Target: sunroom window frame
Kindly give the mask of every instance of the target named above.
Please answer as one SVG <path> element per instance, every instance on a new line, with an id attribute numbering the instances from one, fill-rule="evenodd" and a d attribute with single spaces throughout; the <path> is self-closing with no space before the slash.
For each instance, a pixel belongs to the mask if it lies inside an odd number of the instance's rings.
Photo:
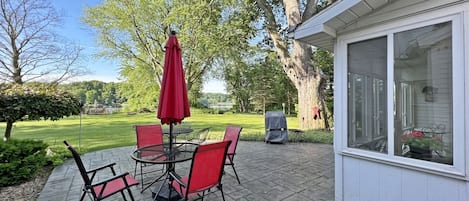
<path id="1" fill-rule="evenodd" d="M 341 149 L 340 154 L 381 162 L 403 167 L 459 177 L 466 176 L 466 156 L 464 144 L 466 142 L 465 133 L 465 115 L 460 108 L 465 108 L 464 99 L 467 95 L 465 90 L 465 83 L 464 79 L 466 76 L 464 60 L 464 47 L 462 41 L 464 41 L 463 23 L 464 16 L 462 12 L 454 12 L 450 14 L 443 12 L 424 14 L 395 22 L 384 24 L 374 27 L 364 29 L 356 32 L 344 34 L 338 37 L 335 49 L 339 58 L 336 58 L 336 65 L 340 66 L 335 79 L 343 80 L 337 83 L 338 89 L 336 94 L 340 94 L 336 105 L 340 105 L 341 111 L 348 111 L 347 81 L 348 65 L 347 48 L 349 44 L 376 38 L 386 36 L 387 40 L 387 113 L 387 128 L 388 148 L 387 153 L 380 153 L 356 148 L 348 147 L 348 120 L 346 115 L 337 121 L 337 125 L 341 125 L 341 138 L 335 148 Z M 426 161 L 399 156 L 394 153 L 394 84 L 394 34 L 444 22 L 451 22 L 452 30 L 452 86 L 453 144 L 453 165 L 449 165 L 435 162 Z"/>

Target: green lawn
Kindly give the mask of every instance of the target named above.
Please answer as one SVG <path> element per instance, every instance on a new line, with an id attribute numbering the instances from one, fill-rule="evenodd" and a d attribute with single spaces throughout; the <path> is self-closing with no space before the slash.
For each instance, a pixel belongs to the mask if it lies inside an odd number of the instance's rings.
<path id="1" fill-rule="evenodd" d="M 81 149 L 85 152 L 115 147 L 135 145 L 135 131 L 132 125 L 159 123 L 155 113 L 128 115 L 124 113 L 115 113 L 111 115 L 83 115 L 81 127 Z M 201 110 L 193 109 L 191 112 L 191 117 L 185 119 L 184 122 L 189 122 L 194 130 L 211 126 L 210 139 L 221 139 L 226 125 L 237 125 L 243 127 L 241 135 L 241 140 L 263 140 L 264 136 L 264 116 L 256 114 L 203 114 Z M 24 121 L 15 123 L 11 136 L 15 139 L 39 139 L 44 141 L 51 145 L 63 146 L 62 141 L 66 140 L 76 147 L 78 147 L 78 141 L 80 133 L 80 116 L 73 116 L 57 121 Z M 306 137 L 306 141 L 332 143 L 332 134 L 324 132 L 315 131 Z M 287 122 L 288 128 L 298 128 L 298 121 L 296 117 L 288 117 Z M 0 126 L 0 131 L 3 135 L 5 127 L 4 122 Z"/>

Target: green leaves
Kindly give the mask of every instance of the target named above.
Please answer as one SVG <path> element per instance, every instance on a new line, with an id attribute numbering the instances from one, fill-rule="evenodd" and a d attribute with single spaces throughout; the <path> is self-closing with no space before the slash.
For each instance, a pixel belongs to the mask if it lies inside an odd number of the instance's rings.
<path id="1" fill-rule="evenodd" d="M 0 87 L 0 122 L 8 122 L 10 124 L 19 120 L 57 120 L 66 116 L 75 115 L 80 113 L 80 103 L 75 97 L 66 92 L 61 91 L 51 87 L 43 86 L 30 87 L 22 85 L 12 84 L 2 84 Z M 5 137 L 9 136 L 8 129 L 5 132 Z"/>
<path id="2" fill-rule="evenodd" d="M 8 186 L 18 184 L 28 180 L 34 176 L 37 170 L 46 164 L 45 151 L 47 144 L 41 141 L 29 140 L 12 140 L 8 142 L 0 142 L 0 187 Z"/>
<path id="3" fill-rule="evenodd" d="M 251 21 L 257 17 L 258 13 L 253 11 L 254 7 L 246 2 L 229 0 L 199 1 L 176 0 L 172 1 L 156 0 L 108 0 L 99 5 L 86 9 L 83 20 L 97 31 L 100 43 L 106 50 L 100 55 L 119 59 L 121 63 L 121 69 L 120 74 L 123 79 L 123 93 L 128 100 L 129 109 L 148 107 L 155 107 L 160 85 L 164 58 L 164 46 L 171 30 L 176 31 L 182 49 L 185 74 L 190 101 L 194 104 L 200 95 L 203 83 L 208 73 L 223 66 L 223 60 L 227 60 L 234 55 L 240 55 L 248 45 L 249 39 L 253 37 L 256 30 L 251 28 Z"/>

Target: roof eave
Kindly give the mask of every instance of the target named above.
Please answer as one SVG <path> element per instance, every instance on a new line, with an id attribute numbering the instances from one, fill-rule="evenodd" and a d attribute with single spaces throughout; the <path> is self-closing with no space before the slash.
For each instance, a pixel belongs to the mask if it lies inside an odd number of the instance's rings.
<path id="1" fill-rule="evenodd" d="M 295 39 L 309 43 L 317 47 L 332 50 L 334 45 L 335 40 L 339 31 L 348 25 L 355 22 L 360 18 L 393 1 L 394 0 L 339 0 L 332 5 L 315 15 L 297 27 L 291 35 Z"/>

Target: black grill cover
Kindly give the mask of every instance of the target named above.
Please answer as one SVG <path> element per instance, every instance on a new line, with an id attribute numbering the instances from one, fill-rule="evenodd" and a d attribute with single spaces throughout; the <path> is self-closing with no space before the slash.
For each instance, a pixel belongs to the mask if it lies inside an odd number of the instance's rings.
<path id="1" fill-rule="evenodd" d="M 285 116 L 283 112 L 279 112 L 269 111 L 265 113 L 265 130 L 266 128 L 265 142 L 282 143 L 284 143 L 288 141 L 288 136 L 287 125 Z"/>

